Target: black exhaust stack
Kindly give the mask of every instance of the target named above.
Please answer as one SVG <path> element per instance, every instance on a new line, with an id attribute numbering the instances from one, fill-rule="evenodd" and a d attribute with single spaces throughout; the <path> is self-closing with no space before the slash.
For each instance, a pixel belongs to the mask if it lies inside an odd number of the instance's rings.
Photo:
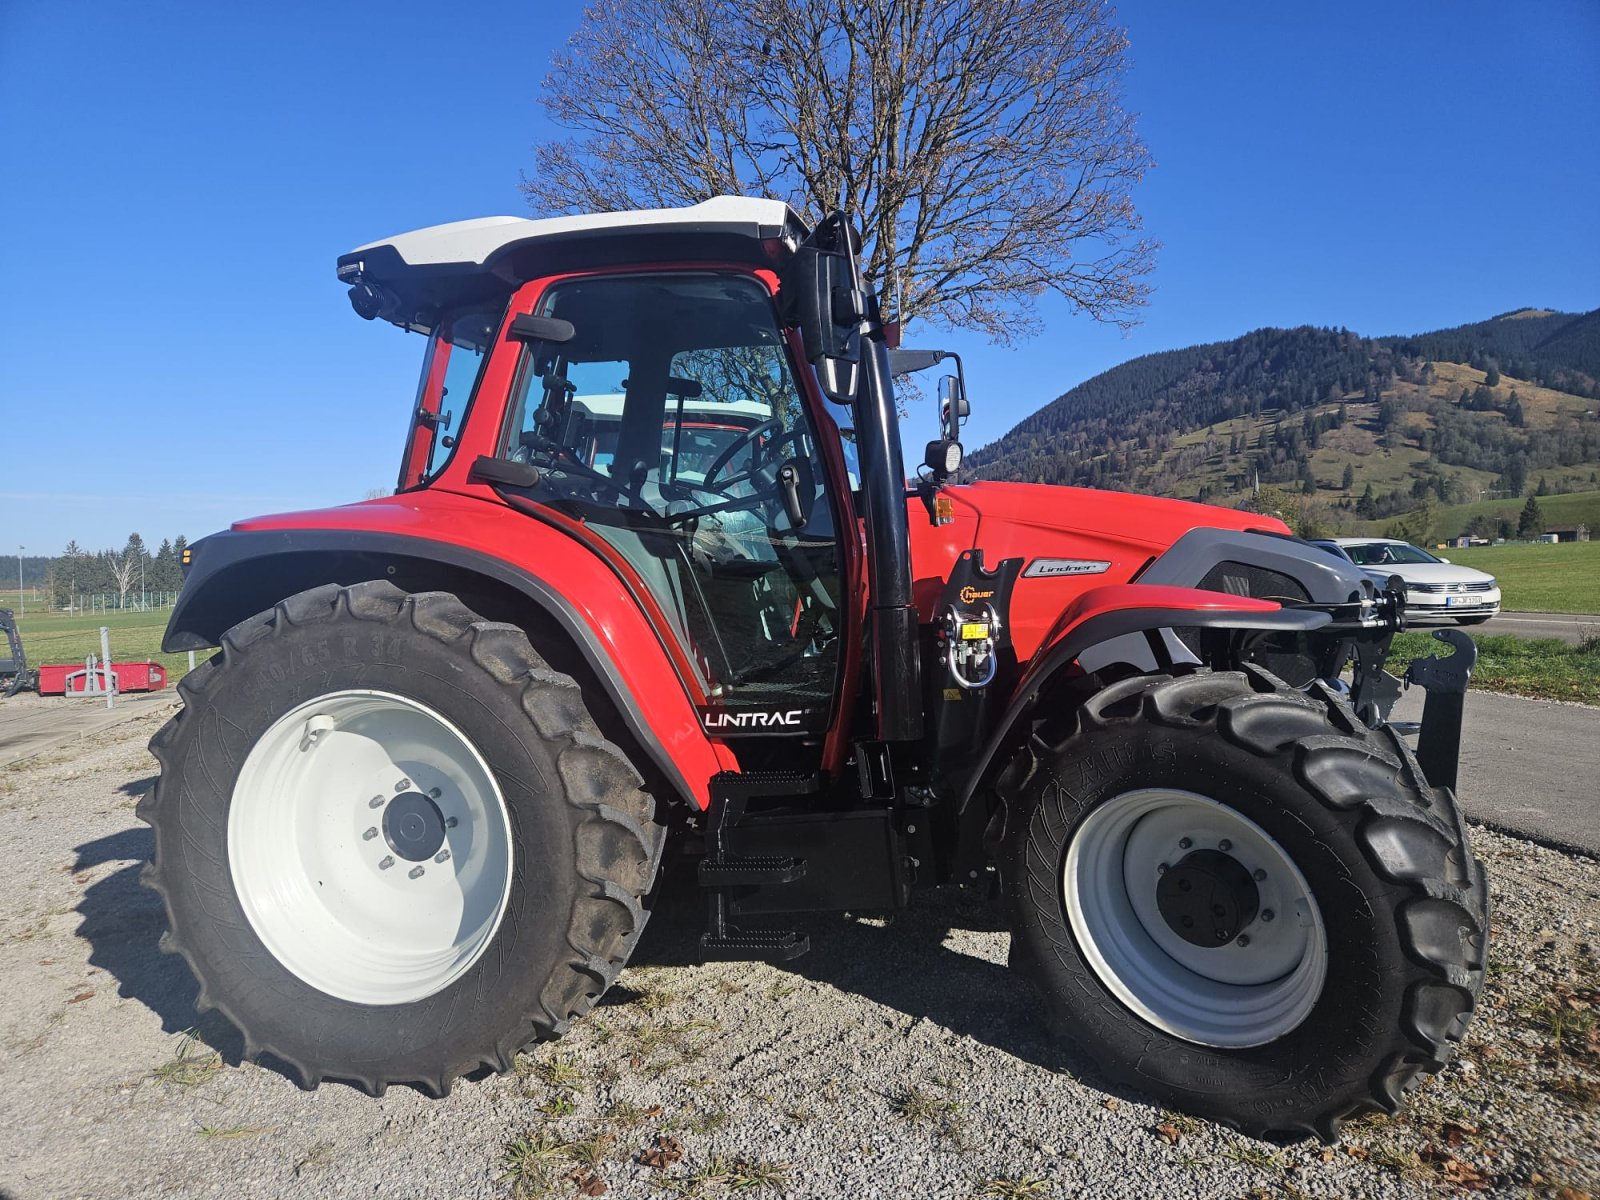
<path id="1" fill-rule="evenodd" d="M 864 353 L 864 386 L 857 400 L 857 443 L 862 475 L 862 493 L 868 543 L 869 635 L 874 667 L 874 691 L 877 738 L 882 741 L 914 741 L 923 735 L 923 719 L 917 613 L 914 605 L 905 474 L 891 377 L 875 297 L 867 296 L 870 329 Z"/>

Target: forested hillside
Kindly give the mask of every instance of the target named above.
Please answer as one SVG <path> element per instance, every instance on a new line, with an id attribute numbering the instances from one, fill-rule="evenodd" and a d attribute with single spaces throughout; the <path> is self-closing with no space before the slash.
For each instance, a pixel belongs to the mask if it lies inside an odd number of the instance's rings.
<path id="1" fill-rule="evenodd" d="M 1257 330 L 1234 340 L 1144 356 L 1085 381 L 968 458 L 969 474 L 978 477 L 1119 488 L 1236 504 L 1262 483 L 1291 491 L 1304 522 L 1323 530 L 1414 512 L 1427 506 L 1594 489 L 1600 478 L 1600 309 L 1585 316 L 1526 309 L 1479 323 L 1415 336 L 1368 338 L 1350 331 L 1307 327 Z"/>

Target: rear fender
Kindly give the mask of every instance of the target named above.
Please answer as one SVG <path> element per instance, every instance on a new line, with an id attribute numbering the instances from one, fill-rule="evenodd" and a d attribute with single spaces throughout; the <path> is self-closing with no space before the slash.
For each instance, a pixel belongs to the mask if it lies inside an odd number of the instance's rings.
<path id="1" fill-rule="evenodd" d="M 1018 683 L 1005 712 L 990 735 L 956 795 L 962 807 L 987 783 L 1004 760 L 1003 750 L 1017 741 L 1038 698 L 1050 683 L 1093 648 L 1117 638 L 1180 626 L 1270 632 L 1315 630 L 1332 620 L 1327 612 L 1283 607 L 1276 602 L 1184 587 L 1132 583 L 1101 586 L 1082 593 L 1066 607 Z"/>
<path id="2" fill-rule="evenodd" d="M 623 587 L 594 556 L 559 535 L 549 535 L 566 544 L 545 547 L 547 564 L 560 551 L 562 562 L 549 568 L 563 584 L 532 568 L 541 532 L 532 523 L 508 513 L 516 523 L 499 532 L 510 535 L 502 546 L 517 546 L 521 563 L 473 545 L 381 529 L 331 528 L 244 528 L 210 536 L 193 547 L 192 565 L 164 636 L 163 649 L 168 653 L 214 646 L 229 627 L 288 596 L 320 584 L 385 579 L 408 591 L 449 590 L 487 619 L 505 621 L 527 628 L 554 667 L 596 681 L 636 745 L 684 801 L 704 810 L 709 800 L 708 780 L 719 771 L 738 768 L 731 754 L 708 738 L 659 637 Z M 471 529 L 481 538 L 494 523 L 489 506 L 477 504 Z M 328 512 L 360 514 L 363 505 Z"/>

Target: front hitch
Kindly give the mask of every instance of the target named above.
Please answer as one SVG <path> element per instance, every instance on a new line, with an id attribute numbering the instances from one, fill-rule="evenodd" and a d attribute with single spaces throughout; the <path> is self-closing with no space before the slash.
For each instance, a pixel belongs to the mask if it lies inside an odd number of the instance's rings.
<path id="1" fill-rule="evenodd" d="M 1454 652 L 1445 658 L 1435 655 L 1411 661 L 1404 675 L 1405 683 L 1420 685 L 1426 693 L 1416 753 L 1419 765 L 1431 786 L 1455 789 L 1457 782 L 1465 693 L 1478 656 L 1477 644 L 1467 634 L 1456 628 L 1440 628 L 1431 632 L 1434 639 L 1451 644 Z"/>

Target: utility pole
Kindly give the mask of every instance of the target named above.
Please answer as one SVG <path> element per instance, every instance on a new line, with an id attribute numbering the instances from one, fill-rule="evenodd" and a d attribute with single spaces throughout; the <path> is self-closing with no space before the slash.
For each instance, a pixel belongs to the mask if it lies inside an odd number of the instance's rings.
<path id="1" fill-rule="evenodd" d="M 19 604 L 21 614 L 25 615 L 26 610 L 25 605 L 25 594 L 23 590 L 23 573 L 22 554 L 26 547 L 19 544 L 18 553 Z"/>

